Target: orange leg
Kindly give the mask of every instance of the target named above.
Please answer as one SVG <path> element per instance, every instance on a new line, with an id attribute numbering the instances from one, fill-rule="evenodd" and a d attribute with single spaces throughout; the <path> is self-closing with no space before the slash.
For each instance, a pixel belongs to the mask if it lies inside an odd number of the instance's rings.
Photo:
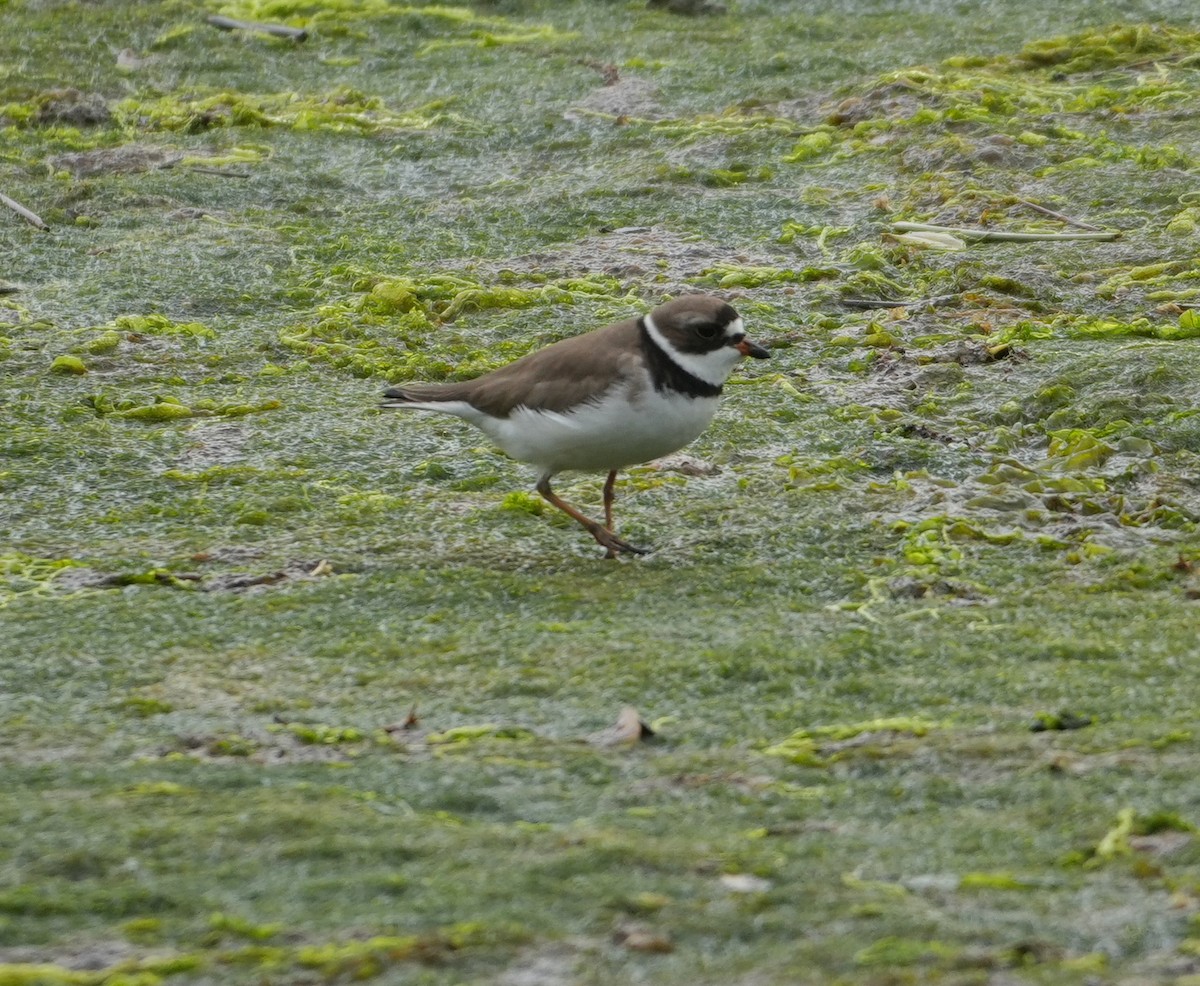
<path id="1" fill-rule="evenodd" d="M 618 537 L 608 528 L 592 520 L 564 501 L 555 494 L 550 485 L 550 475 L 540 477 L 536 487 L 538 493 L 548 502 L 562 511 L 582 525 L 600 545 L 606 548 L 606 557 L 615 558 L 620 551 L 635 554 L 646 554 L 647 550 L 631 545 Z M 615 480 L 615 471 L 610 476 L 605 488 L 606 494 L 606 518 L 611 522 L 610 486 Z"/>
<path id="2" fill-rule="evenodd" d="M 617 470 L 611 470 L 608 475 L 603 490 L 603 498 L 605 513 L 605 526 L 610 533 L 613 532 L 614 527 L 613 514 L 613 506 L 615 495 L 615 483 L 617 476 Z"/>

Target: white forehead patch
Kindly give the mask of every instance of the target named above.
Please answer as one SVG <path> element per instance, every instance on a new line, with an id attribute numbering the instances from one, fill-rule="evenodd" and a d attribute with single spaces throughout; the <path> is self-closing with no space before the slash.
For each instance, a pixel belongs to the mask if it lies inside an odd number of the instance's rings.
<path id="1" fill-rule="evenodd" d="M 740 316 L 726 326 L 725 331 L 726 338 L 737 338 L 745 335 L 744 324 Z"/>

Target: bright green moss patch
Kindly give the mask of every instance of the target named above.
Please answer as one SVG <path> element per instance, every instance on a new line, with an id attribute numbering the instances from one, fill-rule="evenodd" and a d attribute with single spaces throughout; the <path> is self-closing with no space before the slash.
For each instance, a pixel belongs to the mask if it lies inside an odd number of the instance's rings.
<path id="1" fill-rule="evenodd" d="M 164 399 L 157 403 L 112 412 L 115 417 L 148 422 L 163 422 L 189 418 L 196 416 L 196 411 L 171 399 Z"/>
<path id="2" fill-rule="evenodd" d="M 165 714 L 170 712 L 174 709 L 170 704 L 149 696 L 133 695 L 124 700 L 124 706 L 137 715 L 144 717 Z"/>
<path id="3" fill-rule="evenodd" d="M 347 273 L 358 291 L 369 286 L 369 293 L 360 305 L 368 313 L 383 315 L 420 311 L 432 321 L 447 322 L 465 314 L 495 309 L 519 309 L 540 305 L 572 305 L 588 298 L 615 299 L 619 297 L 619 281 L 603 277 L 558 279 L 550 283 L 525 287 L 512 284 L 482 284 L 468 276 L 449 274 L 433 274 L 421 280 L 405 278 L 382 278 L 377 275 Z M 515 274 L 504 277 L 509 281 L 519 280 Z M 540 280 L 534 276 L 528 280 Z"/>
<path id="4" fill-rule="evenodd" d="M 135 983 L 155 986 L 167 977 L 196 971 L 203 967 L 203 960 L 195 956 L 180 955 L 172 957 L 159 957 L 123 963 L 108 968 L 82 971 L 52 964 L 14 963 L 0 964 L 0 982 L 7 986 L 108 986 L 115 983 Z"/>
<path id="5" fill-rule="evenodd" d="M 55 578 L 65 570 L 79 566 L 79 562 L 68 558 L 54 559 L 32 557 L 21 553 L 0 555 L 0 607 L 10 600 L 12 594 L 20 593 L 49 591 Z"/>
<path id="6" fill-rule="evenodd" d="M 830 151 L 835 146 L 835 140 L 832 134 L 826 131 L 820 131 L 807 135 L 796 144 L 791 153 L 787 155 L 782 159 L 784 163 L 790 164 L 804 162 L 820 157 Z"/>
<path id="7" fill-rule="evenodd" d="M 396 109 L 385 105 L 380 98 L 346 88 L 327 95 L 306 97 L 296 93 L 250 94 L 226 91 L 178 96 L 163 96 L 150 100 L 126 99 L 117 104 L 117 116 L 127 130 L 174 131 L 197 133 L 216 128 L 266 128 L 280 126 L 298 130 L 367 135 L 399 131 L 419 131 L 441 126 L 457 127 L 470 125 L 468 121 L 447 110 L 442 103 L 436 102 L 407 109 Z M 242 153 L 221 159 L 216 163 L 235 164 L 253 163 L 255 156 Z M 217 166 L 212 161 L 202 160 L 206 166 Z"/>
<path id="8" fill-rule="evenodd" d="M 290 723 L 282 728 L 296 737 L 303 743 L 315 745 L 333 745 L 362 742 L 365 738 L 361 731 L 352 727 L 339 727 L 322 724 L 296 723 Z"/>
<path id="9" fill-rule="evenodd" d="M 782 741 L 769 746 L 763 752 L 769 756 L 783 758 L 797 765 L 820 767 L 827 766 L 831 757 L 836 758 L 844 750 L 872 747 L 882 748 L 899 738 L 906 736 L 918 738 L 925 736 L 937 724 L 910 717 L 896 717 L 852 724 L 826 726 L 798 730 Z M 866 737 L 864 741 L 848 744 L 845 742 Z"/>
<path id="10" fill-rule="evenodd" d="M 492 929 L 481 923 L 471 922 L 450 927 L 437 934 L 404 936 L 378 936 L 362 941 L 305 946 L 295 950 L 295 963 L 301 967 L 316 970 L 327 977 L 348 977 L 358 980 L 370 979 L 386 971 L 389 967 L 402 962 L 432 963 L 455 952 L 483 945 L 494 945 L 499 941 L 522 942 L 527 934 L 520 928 Z"/>
<path id="11" fill-rule="evenodd" d="M 107 330 L 84 344 L 84 348 L 87 352 L 97 355 L 101 355 L 113 352 L 120 346 L 122 339 L 121 334 L 114 330 Z"/>
<path id="12" fill-rule="evenodd" d="M 199 399 L 186 406 L 177 397 L 170 395 L 156 395 L 151 403 L 142 404 L 137 398 L 123 398 L 111 391 L 103 391 L 84 398 L 84 404 L 98 415 L 103 417 L 150 422 L 165 422 L 196 417 L 240 417 L 275 410 L 282 406 L 281 402 L 271 399 L 255 403 L 224 403 L 209 399 Z"/>
<path id="13" fill-rule="evenodd" d="M 623 125 L 644 127 L 654 134 L 666 138 L 688 142 L 701 141 L 705 139 L 738 137 L 748 134 L 756 134 L 769 139 L 788 134 L 794 131 L 795 125 L 790 121 L 759 113 L 744 111 L 738 107 L 719 114 L 702 113 L 690 117 L 651 121 L 623 118 L 619 121 Z"/>
<path id="14" fill-rule="evenodd" d="M 54 358 L 50 366 L 50 372 L 65 375 L 83 375 L 87 373 L 86 363 L 78 357 L 69 355 L 61 355 Z"/>
<path id="15" fill-rule="evenodd" d="M 505 495 L 500 504 L 500 509 L 511 512 L 528 514 L 536 516 L 540 516 L 544 514 L 547 506 L 546 501 L 539 496 L 522 491 L 513 491 Z"/>
<path id="16" fill-rule="evenodd" d="M 212 756 L 237 757 L 248 757 L 255 753 L 259 747 L 255 741 L 236 734 L 216 738 L 208 747 L 208 751 Z"/>
<path id="17" fill-rule="evenodd" d="M 290 326 L 281 333 L 281 343 L 311 360 L 332 364 L 362 377 L 381 376 L 393 381 L 415 378 L 444 377 L 455 368 L 458 375 L 471 377 L 498 363 L 525 354 L 519 345 L 498 345 L 496 355 L 490 358 L 459 337 L 448 343 L 442 325 L 473 314 L 627 301 L 614 278 L 560 278 L 547 284 L 532 276 L 533 285 L 483 284 L 467 276 L 435 273 L 422 279 L 387 277 L 349 270 L 344 276 L 352 283 L 347 299 L 321 307 L 314 323 Z"/>
<path id="18" fill-rule="evenodd" d="M 514 740 L 523 741 L 535 738 L 529 730 L 515 727 L 504 727 L 491 723 L 456 727 L 443 732 L 430 734 L 426 739 L 431 745 L 456 746 L 473 743 L 482 740 Z"/>
<path id="19" fill-rule="evenodd" d="M 1200 33 L 1153 24 L 1114 25 L 1105 29 L 1088 31 L 1066 36 L 1030 41 L 1016 57 L 1015 64 L 1030 68 L 1053 66 L 1065 74 L 1111 68 L 1131 63 L 1151 62 L 1168 55 L 1177 59 L 1191 55 L 1200 56 Z"/>
<path id="20" fill-rule="evenodd" d="M 260 942 L 267 941 L 278 936 L 284 929 L 282 924 L 258 924 L 236 915 L 216 911 L 209 919 L 209 924 L 213 931 L 223 934 Z"/>
<path id="21" fill-rule="evenodd" d="M 218 6 L 219 12 L 227 16 L 254 21 L 283 21 L 336 35 L 351 30 L 360 22 L 382 19 L 398 22 L 403 32 L 420 38 L 434 36 L 418 48 L 417 55 L 429 55 L 446 48 L 463 47 L 491 48 L 495 46 L 561 42 L 576 38 L 575 32 L 561 31 L 550 25 L 531 25 L 500 16 L 489 16 L 465 7 L 433 4 L 424 6 L 399 5 L 380 0 L 353 2 L 346 0 L 326 0 L 316 3 L 287 0 L 235 0 Z"/>
<path id="22" fill-rule="evenodd" d="M 1018 877 L 1010 873 L 1002 872 L 980 872 L 963 874 L 959 881 L 959 889 L 987 891 L 993 890 L 1014 891 L 1026 891 L 1034 889 L 1038 886 L 1038 882 Z"/>
<path id="23" fill-rule="evenodd" d="M 348 977 L 357 981 L 373 979 L 404 963 L 427 964 L 468 949 L 523 942 L 528 935 L 520 928 L 491 929 L 478 923 L 463 923 L 429 935 L 375 936 L 368 939 L 285 946 L 255 944 L 238 948 L 224 946 L 190 954 L 154 956 L 126 961 L 104 968 L 82 971 L 51 964 L 16 963 L 0 964 L 0 982 L 8 986 L 107 986 L 131 983 L 155 986 L 173 978 L 212 969 L 235 975 L 238 968 L 265 974 L 277 974 L 289 970 L 298 975 L 309 969 L 327 977 Z M 244 939 L 259 943 L 275 939 L 284 928 L 279 925 L 256 925 L 241 918 L 217 912 L 209 919 L 213 935 Z"/>
<path id="24" fill-rule="evenodd" d="M 798 270 L 763 267 L 739 267 L 734 265 L 722 264 L 705 270 L 694 279 L 694 283 L 718 287 L 723 289 L 738 288 L 751 288 L 767 285 L 803 283 L 836 277 L 839 272 L 830 268 L 810 267 Z"/>

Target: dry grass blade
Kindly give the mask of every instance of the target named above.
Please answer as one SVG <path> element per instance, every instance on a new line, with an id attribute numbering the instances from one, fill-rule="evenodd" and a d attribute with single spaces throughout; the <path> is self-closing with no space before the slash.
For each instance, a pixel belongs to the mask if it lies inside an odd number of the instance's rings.
<path id="1" fill-rule="evenodd" d="M 895 222 L 892 229 L 899 232 L 946 234 L 958 237 L 969 242 L 1029 242 L 1052 241 L 1109 241 L 1119 239 L 1122 235 L 1120 231 L 1082 232 L 1077 233 L 1013 232 L 1001 230 L 986 230 L 943 226 L 909 222 Z"/>

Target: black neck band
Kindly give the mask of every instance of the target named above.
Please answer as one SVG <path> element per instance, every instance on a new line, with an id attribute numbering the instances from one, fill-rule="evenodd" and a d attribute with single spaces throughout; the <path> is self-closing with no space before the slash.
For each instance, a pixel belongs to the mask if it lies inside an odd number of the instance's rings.
<path id="1" fill-rule="evenodd" d="M 639 319 L 638 324 L 642 349 L 656 391 L 672 391 L 694 398 L 701 397 L 710 398 L 720 396 L 722 392 L 722 387 L 701 379 L 680 366 L 659 345 L 650 334 L 643 319 Z"/>

